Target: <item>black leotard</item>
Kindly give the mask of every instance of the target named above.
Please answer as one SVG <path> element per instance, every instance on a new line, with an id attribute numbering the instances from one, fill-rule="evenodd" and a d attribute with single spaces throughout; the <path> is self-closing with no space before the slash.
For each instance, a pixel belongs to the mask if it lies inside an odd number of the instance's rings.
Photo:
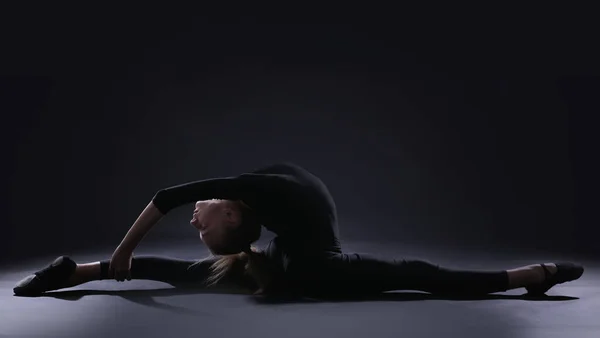
<path id="1" fill-rule="evenodd" d="M 153 199 L 154 205 L 164 214 L 177 207 L 201 200 L 220 199 L 241 200 L 253 209 L 264 227 L 279 236 L 278 242 L 285 245 L 288 250 L 305 254 L 316 252 L 341 250 L 339 241 L 336 208 L 333 198 L 324 183 L 317 177 L 305 169 L 295 164 L 287 162 L 268 166 L 236 176 L 215 178 L 195 181 L 163 189 L 157 192 Z"/>

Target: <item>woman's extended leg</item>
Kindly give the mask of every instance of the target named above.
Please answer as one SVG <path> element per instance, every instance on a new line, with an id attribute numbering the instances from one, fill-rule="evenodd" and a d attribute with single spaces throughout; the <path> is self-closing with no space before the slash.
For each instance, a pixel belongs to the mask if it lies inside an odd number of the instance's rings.
<path id="1" fill-rule="evenodd" d="M 47 291 L 71 287 L 92 281 L 112 279 L 109 272 L 110 259 L 82 264 L 76 264 L 69 258 L 64 256 L 57 259 L 47 267 L 21 280 L 14 289 L 16 295 L 32 295 Z M 209 268 L 216 259 L 212 257 L 199 261 L 186 260 L 161 256 L 144 255 L 132 257 L 131 273 L 132 279 L 140 279 L 160 281 L 176 286 L 183 285 L 195 285 L 202 286 L 209 274 Z"/>
<path id="2" fill-rule="evenodd" d="M 351 295 L 370 294 L 398 290 L 414 290 L 443 295 L 468 295 L 473 296 L 505 291 L 516 288 L 528 286 L 543 282 L 546 277 L 544 271 L 540 265 L 535 265 L 509 270 L 485 271 L 474 271 L 444 268 L 423 260 L 408 260 L 386 259 L 379 258 L 372 255 L 354 253 L 350 254 L 330 253 L 324 259 L 314 260 L 297 259 L 290 264 L 289 274 L 296 287 L 300 288 L 303 292 L 315 295 L 330 295 L 340 294 Z M 556 266 L 552 264 L 546 264 L 551 274 L 556 272 Z"/>
<path id="3" fill-rule="evenodd" d="M 151 280 L 164 282 L 172 285 L 191 284 L 196 284 L 200 285 L 205 281 L 209 274 L 209 267 L 217 258 L 206 259 L 199 261 L 187 260 L 164 256 L 144 255 L 132 257 L 131 272 L 132 279 Z M 72 281 L 79 284 L 95 280 L 104 280 L 113 279 L 109 271 L 110 259 L 106 259 L 98 262 L 83 264 L 78 264 L 76 271 L 72 277 Z"/>

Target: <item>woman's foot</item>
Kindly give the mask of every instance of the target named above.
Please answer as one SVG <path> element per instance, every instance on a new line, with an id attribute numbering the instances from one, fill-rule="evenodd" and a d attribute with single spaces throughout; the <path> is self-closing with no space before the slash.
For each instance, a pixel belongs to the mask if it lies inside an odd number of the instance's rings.
<path id="1" fill-rule="evenodd" d="M 17 283 L 13 290 L 14 294 L 18 296 L 35 296 L 47 291 L 54 290 L 71 286 L 72 282 L 71 279 L 78 265 L 68 256 L 60 256 L 53 261 L 53 262 L 43 269 L 38 271 L 33 274 L 26 277 Z"/>
<path id="2" fill-rule="evenodd" d="M 583 266 L 571 263 L 565 263 L 547 264 L 539 264 L 543 271 L 544 275 L 541 281 L 536 283 L 531 284 L 525 287 L 528 292 L 528 295 L 535 296 L 540 296 L 545 294 L 553 286 L 580 278 L 584 271 Z"/>

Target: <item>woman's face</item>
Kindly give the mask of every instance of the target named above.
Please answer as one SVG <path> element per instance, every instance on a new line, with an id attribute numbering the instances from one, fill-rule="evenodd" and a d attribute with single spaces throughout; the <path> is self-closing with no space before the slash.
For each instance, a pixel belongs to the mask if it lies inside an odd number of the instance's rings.
<path id="1" fill-rule="evenodd" d="M 237 212 L 226 201 L 218 200 L 211 200 L 207 201 L 197 201 L 191 222 L 189 223 L 199 231 L 200 238 L 214 254 L 221 254 L 231 241 L 233 232 L 240 224 L 240 218 Z"/>

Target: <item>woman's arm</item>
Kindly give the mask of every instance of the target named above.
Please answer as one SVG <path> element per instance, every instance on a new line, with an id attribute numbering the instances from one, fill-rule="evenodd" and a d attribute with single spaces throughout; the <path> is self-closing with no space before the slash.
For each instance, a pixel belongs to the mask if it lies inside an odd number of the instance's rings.
<path id="1" fill-rule="evenodd" d="M 155 195 L 151 201 L 145 208 L 131 227 L 117 248 L 118 251 L 132 253 L 145 236 L 158 221 L 171 210 L 179 206 L 197 201 L 198 200 L 235 196 L 239 194 L 240 186 L 237 179 L 231 178 L 217 178 L 185 183 L 180 185 L 159 190 Z"/>
<path id="2" fill-rule="evenodd" d="M 243 174 L 236 177 L 225 177 L 208 179 L 190 182 L 159 190 L 131 227 L 118 248 L 125 252 L 132 252 L 152 227 L 165 215 L 174 208 L 200 200 L 205 200 L 214 198 L 225 199 L 242 199 L 246 196 L 251 196 L 258 199 L 262 193 L 266 198 L 273 198 L 268 196 L 285 188 L 287 183 L 285 179 L 277 175 Z"/>
<path id="3" fill-rule="evenodd" d="M 132 253 L 134 250 L 149 231 L 164 215 L 156 208 L 152 200 L 145 208 L 136 220 L 127 233 L 119 245 L 117 249 Z"/>

